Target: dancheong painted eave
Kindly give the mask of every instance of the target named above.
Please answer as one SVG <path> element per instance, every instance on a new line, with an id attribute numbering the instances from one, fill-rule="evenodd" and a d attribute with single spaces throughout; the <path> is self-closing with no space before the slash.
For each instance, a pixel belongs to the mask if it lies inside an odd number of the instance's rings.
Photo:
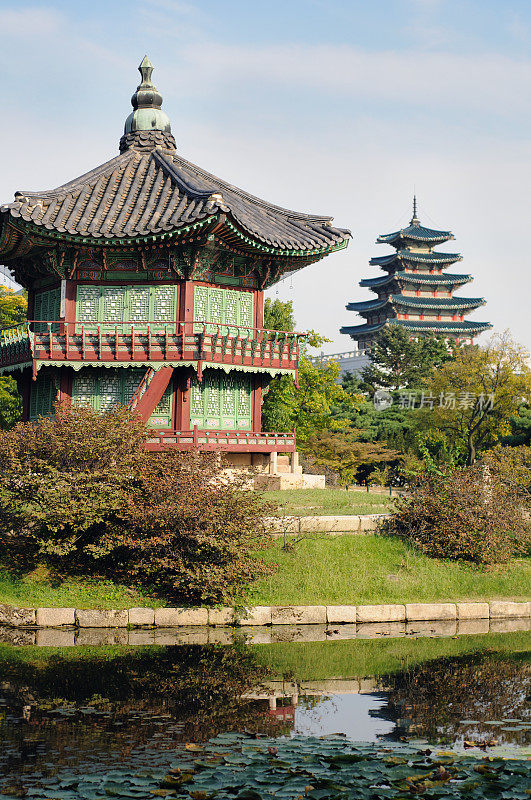
<path id="1" fill-rule="evenodd" d="M 454 335 L 475 336 L 487 330 L 492 328 L 492 324 L 487 322 L 459 321 L 431 321 L 421 320 L 417 321 L 397 319 L 391 319 L 383 322 L 372 324 L 365 324 L 354 326 L 345 326 L 340 329 L 340 333 L 352 336 L 356 338 L 377 333 L 384 329 L 389 324 L 399 325 L 415 333 L 432 333 L 436 335 Z"/>

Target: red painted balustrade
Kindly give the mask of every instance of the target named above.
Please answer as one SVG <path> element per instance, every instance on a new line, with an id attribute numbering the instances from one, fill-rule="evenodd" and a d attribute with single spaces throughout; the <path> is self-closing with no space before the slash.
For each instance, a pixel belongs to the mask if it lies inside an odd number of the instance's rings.
<path id="1" fill-rule="evenodd" d="M 181 450 L 192 450 L 196 449 L 229 452 L 261 452 L 265 453 L 278 452 L 296 452 L 296 439 L 295 432 L 287 433 L 256 433 L 245 431 L 207 430 L 195 428 L 190 431 L 160 430 L 150 430 L 146 446 L 148 450 L 161 450 L 167 447 L 175 447 Z"/>
<path id="2" fill-rule="evenodd" d="M 297 370 L 299 358 L 299 340 L 305 335 L 296 333 L 218 324 L 206 322 L 138 322 L 133 324 L 93 323 L 67 323 L 59 321 L 31 321 L 0 333 L 0 367 L 31 361 L 79 362 L 165 362 L 198 362 L 291 370 Z"/>

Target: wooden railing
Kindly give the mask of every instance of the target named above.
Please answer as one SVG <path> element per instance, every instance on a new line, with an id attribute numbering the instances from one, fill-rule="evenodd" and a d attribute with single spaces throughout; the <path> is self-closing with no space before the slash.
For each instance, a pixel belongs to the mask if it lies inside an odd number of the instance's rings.
<path id="1" fill-rule="evenodd" d="M 206 430 L 196 428 L 189 431 L 156 430 L 150 431 L 146 444 L 147 450 L 159 450 L 169 447 L 185 450 L 203 450 L 231 452 L 296 452 L 296 439 L 295 432 L 287 433 L 280 433 L 216 430 Z"/>
<path id="2" fill-rule="evenodd" d="M 157 321 L 113 324 L 109 323 L 40 321 L 36 320 L 0 333 L 0 367 L 28 360 L 75 362 L 165 362 L 193 361 L 292 370 L 297 370 L 299 358 L 299 339 L 305 335 L 292 332 L 275 331 L 199 321 L 170 323 Z"/>

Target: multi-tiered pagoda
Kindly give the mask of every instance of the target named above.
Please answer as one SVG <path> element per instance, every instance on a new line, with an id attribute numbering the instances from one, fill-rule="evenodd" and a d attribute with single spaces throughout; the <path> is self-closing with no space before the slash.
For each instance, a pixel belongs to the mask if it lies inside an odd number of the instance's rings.
<path id="1" fill-rule="evenodd" d="M 116 158 L 54 190 L 16 193 L 14 202 L 0 207 L 0 259 L 28 291 L 29 323 L 0 334 L 0 373 L 10 372 L 18 379 L 26 420 L 52 414 L 57 400 L 63 407 L 82 402 L 101 412 L 123 403 L 136 411 L 152 429 L 150 449 L 165 447 L 215 449 L 235 454 L 234 463 L 259 464 L 277 452 L 296 452 L 294 433 L 261 433 L 261 394 L 273 376 L 284 373 L 298 377 L 299 334 L 264 330 L 264 291 L 282 277 L 348 245 L 349 232 L 332 227 L 331 218 L 292 212 L 259 199 L 185 160 L 178 152 L 167 115 L 161 109 L 162 97 L 151 81 L 152 66 L 146 57 L 139 68 L 143 80 L 132 97 L 133 111 L 127 119 Z"/>
<path id="2" fill-rule="evenodd" d="M 346 305 L 347 310 L 357 311 L 367 321 L 362 325 L 342 327 L 340 331 L 358 342 L 360 349 L 368 348 L 386 325 L 397 324 L 407 329 L 414 336 L 431 333 L 460 341 L 472 341 L 474 337 L 492 326 L 488 323 L 465 320 L 465 315 L 485 304 L 484 298 L 454 297 L 455 289 L 471 281 L 471 275 L 444 272 L 446 268 L 462 259 L 461 254 L 441 252 L 433 249 L 438 245 L 455 238 L 451 232 L 435 230 L 422 226 L 417 215 L 417 205 L 414 197 L 413 214 L 409 226 L 396 232 L 379 236 L 376 242 L 390 245 L 396 249 L 394 253 L 370 259 L 370 264 L 384 270 L 386 274 L 360 281 L 360 286 L 368 288 L 376 294 L 376 299 L 359 302 L 351 302 Z"/>

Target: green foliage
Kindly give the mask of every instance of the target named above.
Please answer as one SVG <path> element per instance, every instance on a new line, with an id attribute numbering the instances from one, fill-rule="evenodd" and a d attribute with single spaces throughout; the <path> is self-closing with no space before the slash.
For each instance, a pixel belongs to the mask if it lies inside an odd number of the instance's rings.
<path id="1" fill-rule="evenodd" d="M 292 301 L 284 302 L 278 299 L 273 300 L 266 297 L 264 305 L 264 328 L 268 330 L 293 331 L 295 326 L 295 322 L 293 314 L 293 305 Z"/>
<path id="2" fill-rule="evenodd" d="M 22 411 L 22 401 L 20 395 L 18 394 L 16 381 L 10 376 L 0 377 L 0 429 L 7 429 L 11 427 L 20 419 Z"/>
<path id="3" fill-rule="evenodd" d="M 502 438 L 502 443 L 514 446 L 524 445 L 531 446 L 531 408 L 527 403 L 522 403 L 515 414 L 509 418 L 509 422 L 511 434 Z"/>
<path id="4" fill-rule="evenodd" d="M 435 399 L 433 410 L 418 411 L 418 418 L 424 429 L 435 428 L 444 433 L 450 446 L 466 452 L 466 464 L 473 464 L 478 452 L 492 448 L 509 433 L 511 417 L 516 414 L 523 400 L 529 402 L 531 398 L 531 370 L 527 362 L 528 352 L 505 334 L 493 337 L 485 347 L 469 346 L 460 348 L 452 361 L 447 362 L 435 372 L 427 384 L 428 391 Z M 447 398 L 443 405 L 437 401 L 440 397 Z"/>
<path id="5" fill-rule="evenodd" d="M 0 557 L 5 568 L 26 572 L 43 563 L 61 575 L 97 575 L 143 587 L 167 597 L 189 602 L 223 601 L 231 592 L 265 571 L 261 560 L 250 558 L 254 546 L 266 542 L 261 499 L 243 486 L 243 478 L 227 482 L 223 477 L 223 466 L 215 453 L 185 453 L 172 450 L 161 453 L 145 452 L 146 427 L 124 408 L 100 415 L 87 408 L 75 407 L 52 418 L 42 418 L 36 423 L 24 423 L 0 434 L 0 458 L 3 468 L 0 485 Z"/>
<path id="6" fill-rule="evenodd" d="M 11 427 L 20 419 L 22 411 L 22 403 L 15 380 L 11 377 L 0 377 L 0 429 L 6 429 Z M 0 331 L 25 321 L 27 313 L 27 300 L 25 295 L 16 294 L 11 290 L 0 286 Z"/>
<path id="7" fill-rule="evenodd" d="M 397 534 L 431 557 L 439 557 L 469 561 L 480 564 L 506 563 L 516 555 L 528 554 L 531 544 L 531 526 L 529 520 L 529 492 L 521 483 L 531 460 L 529 452 L 519 465 L 515 460 L 508 462 L 501 453 L 496 458 L 474 466 L 453 468 L 449 466 L 430 469 L 418 475 L 409 496 L 398 500 L 394 520 L 394 529 Z"/>
<path id="8" fill-rule="evenodd" d="M 25 294 L 17 294 L 12 290 L 5 287 L 0 287 L 0 330 L 2 330 L 17 325 L 25 321 L 27 317 L 27 299 Z"/>
<path id="9" fill-rule="evenodd" d="M 363 381 L 373 389 L 381 388 L 393 390 L 419 387 L 434 371 L 454 356 L 443 338 L 429 335 L 414 339 L 406 329 L 399 325 L 392 325 L 385 328 L 378 337 L 371 350 L 371 362 L 362 372 Z"/>
<path id="10" fill-rule="evenodd" d="M 299 442 L 303 445 L 313 434 L 330 429 L 340 429 L 346 426 L 341 422 L 335 422 L 331 417 L 331 408 L 341 402 L 345 406 L 354 408 L 358 398 L 347 395 L 338 380 L 340 367 L 333 360 L 320 365 L 314 365 L 306 358 L 302 356 L 299 367 L 298 388 L 290 377 L 284 376 L 273 380 L 265 397 L 262 412 L 263 426 L 265 430 L 296 430 Z"/>
<path id="11" fill-rule="evenodd" d="M 342 483 L 363 482 L 376 468 L 389 465 L 397 466 L 400 459 L 400 453 L 387 447 L 379 442 L 363 442 L 359 440 L 358 432 L 350 430 L 338 431 L 325 430 L 311 434 L 304 444 L 304 452 L 310 454 L 312 466 L 323 467 L 336 473 Z"/>

